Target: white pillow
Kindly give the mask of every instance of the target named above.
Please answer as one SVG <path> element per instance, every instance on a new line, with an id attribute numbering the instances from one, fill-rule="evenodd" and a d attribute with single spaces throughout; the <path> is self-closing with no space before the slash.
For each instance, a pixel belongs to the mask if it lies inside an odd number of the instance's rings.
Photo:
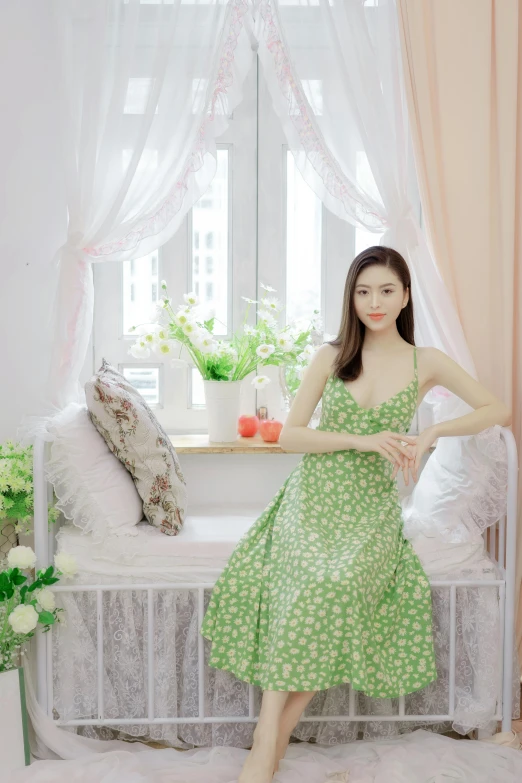
<path id="1" fill-rule="evenodd" d="M 410 495 L 401 499 L 404 535 L 411 543 L 428 575 L 447 573 L 470 566 L 479 561 L 484 555 L 483 531 L 498 520 L 506 512 L 507 458 L 499 424 L 473 436 L 442 437 L 424 467 Z"/>
<path id="2" fill-rule="evenodd" d="M 50 457 L 46 465 L 46 476 L 53 485 L 58 500 L 57 505 L 67 519 L 84 532 L 92 534 L 94 543 L 101 543 L 107 535 L 137 535 L 136 525 L 143 519 L 143 505 L 130 474 L 111 451 L 92 423 L 86 406 L 71 403 L 52 420 L 48 428 L 54 439 L 51 444 Z"/>

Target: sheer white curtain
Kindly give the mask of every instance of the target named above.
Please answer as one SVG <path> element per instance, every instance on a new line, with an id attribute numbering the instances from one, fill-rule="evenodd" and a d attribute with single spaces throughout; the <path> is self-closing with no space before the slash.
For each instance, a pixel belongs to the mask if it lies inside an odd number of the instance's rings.
<path id="1" fill-rule="evenodd" d="M 407 190 L 409 133 L 406 98 L 403 89 L 396 9 L 394 0 L 365 3 L 361 0 L 321 0 L 305 5 L 288 4 L 282 0 L 260 0 L 256 18 L 256 35 L 259 40 L 259 54 L 275 106 L 297 166 L 310 186 L 333 213 L 355 225 L 383 236 L 375 243 L 392 246 L 404 255 L 411 271 L 417 345 L 433 345 L 444 351 L 476 377 L 475 369 L 458 317 L 429 250 L 415 214 Z M 435 421 L 451 418 L 470 408 L 442 390 L 434 388 L 425 399 L 432 404 Z"/>
<path id="2" fill-rule="evenodd" d="M 55 317 L 55 341 L 48 393 L 50 402 L 59 407 L 81 394 L 78 383 L 92 329 L 93 298 L 92 263 L 140 257 L 162 245 L 176 230 L 185 214 L 207 188 L 216 170 L 215 138 L 227 128 L 227 119 L 241 98 L 241 84 L 254 54 L 244 24 L 249 8 L 248 0 L 211 1 L 201 5 L 181 0 L 154 3 L 135 0 L 55 0 L 57 43 L 62 58 L 64 123 L 64 165 L 68 198 L 69 225 L 67 243 L 56 253 L 59 278 Z"/>

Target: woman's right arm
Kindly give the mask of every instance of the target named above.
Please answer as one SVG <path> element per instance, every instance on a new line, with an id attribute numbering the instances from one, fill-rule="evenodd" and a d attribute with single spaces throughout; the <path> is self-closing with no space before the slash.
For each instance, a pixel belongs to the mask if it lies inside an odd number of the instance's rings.
<path id="1" fill-rule="evenodd" d="M 403 455 L 408 456 L 408 451 L 399 441 L 404 437 L 398 433 L 382 432 L 367 436 L 318 430 L 309 427 L 308 424 L 321 397 L 327 380 L 332 368 L 334 349 L 329 344 L 324 344 L 314 354 L 304 374 L 279 437 L 279 443 L 285 451 L 304 453 L 321 453 L 352 449 L 377 452 L 394 464 L 398 463 L 403 466 L 408 464 Z"/>
<path id="2" fill-rule="evenodd" d="M 327 432 L 313 429 L 308 426 L 313 413 L 322 395 L 332 364 L 333 350 L 330 345 L 325 344 L 317 349 L 305 371 L 280 434 L 279 441 L 282 448 L 286 451 L 310 453 L 322 453 L 357 448 L 358 436 L 348 433 Z"/>

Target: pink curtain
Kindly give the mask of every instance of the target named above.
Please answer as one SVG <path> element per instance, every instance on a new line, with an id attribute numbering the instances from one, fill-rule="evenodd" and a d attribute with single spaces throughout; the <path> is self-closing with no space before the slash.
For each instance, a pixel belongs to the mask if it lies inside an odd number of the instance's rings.
<path id="1" fill-rule="evenodd" d="M 480 381 L 512 408 L 512 428 L 520 455 L 522 451 L 522 320 L 518 312 L 522 301 L 522 7 L 518 0 L 397 0 L 404 73 L 419 182 L 429 240 L 437 262 L 457 309 Z M 522 515 L 519 509 L 518 584 L 520 590 L 522 571 Z M 522 601 L 518 600 L 517 641 L 522 655 Z M 522 481 L 519 474 L 519 500 L 522 496 Z"/>

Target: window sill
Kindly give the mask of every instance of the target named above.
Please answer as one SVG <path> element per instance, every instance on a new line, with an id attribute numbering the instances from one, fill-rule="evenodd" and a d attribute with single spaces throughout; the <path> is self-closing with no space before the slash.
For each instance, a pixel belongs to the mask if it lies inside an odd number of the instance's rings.
<path id="1" fill-rule="evenodd" d="M 186 434 L 178 434 L 169 436 L 172 443 L 178 453 L 200 454 L 223 453 L 245 454 L 254 453 L 295 454 L 301 452 L 287 452 L 277 443 L 271 443 L 263 441 L 259 435 L 252 437 L 238 437 L 235 441 L 228 443 L 217 443 L 209 441 L 207 433 L 188 433 Z"/>

